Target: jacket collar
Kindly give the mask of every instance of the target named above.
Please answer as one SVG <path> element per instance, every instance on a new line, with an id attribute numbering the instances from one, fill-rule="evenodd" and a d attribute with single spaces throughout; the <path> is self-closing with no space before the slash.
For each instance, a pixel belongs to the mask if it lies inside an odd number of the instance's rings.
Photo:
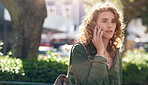
<path id="1" fill-rule="evenodd" d="M 97 50 L 92 42 L 92 40 L 86 47 L 89 53 L 94 56 L 95 55 L 97 54 Z M 116 53 L 119 51 L 119 48 L 116 48 Z M 116 54 L 114 55 L 116 56 Z"/>

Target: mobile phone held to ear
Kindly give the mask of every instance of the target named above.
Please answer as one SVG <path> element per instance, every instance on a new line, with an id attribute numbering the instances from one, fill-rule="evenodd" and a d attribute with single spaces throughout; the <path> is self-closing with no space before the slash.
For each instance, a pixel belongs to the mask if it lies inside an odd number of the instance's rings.
<path id="1" fill-rule="evenodd" d="M 95 23 L 98 29 L 100 29 L 98 25 Z"/>

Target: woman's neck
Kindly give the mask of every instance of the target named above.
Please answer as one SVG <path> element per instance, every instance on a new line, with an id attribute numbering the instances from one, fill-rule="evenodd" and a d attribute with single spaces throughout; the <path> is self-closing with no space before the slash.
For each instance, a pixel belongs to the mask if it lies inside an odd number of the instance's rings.
<path id="1" fill-rule="evenodd" d="M 105 51 L 107 51 L 107 47 L 108 45 L 109 39 L 105 38 L 102 38 L 104 45 Z"/>

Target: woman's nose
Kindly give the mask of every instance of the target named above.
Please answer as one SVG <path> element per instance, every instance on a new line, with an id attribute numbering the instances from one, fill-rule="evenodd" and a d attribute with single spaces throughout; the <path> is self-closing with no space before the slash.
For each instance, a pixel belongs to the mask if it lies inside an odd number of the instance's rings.
<path id="1" fill-rule="evenodd" d="M 110 21 L 108 24 L 108 28 L 112 28 L 112 23 Z"/>

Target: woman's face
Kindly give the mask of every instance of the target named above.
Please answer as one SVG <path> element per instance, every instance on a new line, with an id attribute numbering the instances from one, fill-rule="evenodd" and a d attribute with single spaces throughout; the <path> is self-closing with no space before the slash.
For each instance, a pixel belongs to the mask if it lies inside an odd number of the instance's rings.
<path id="1" fill-rule="evenodd" d="M 116 22 L 114 14 L 110 11 L 104 11 L 106 12 L 102 12 L 98 14 L 98 17 L 97 22 L 98 26 L 102 29 L 103 32 L 104 30 L 103 37 L 104 38 L 105 38 L 109 39 L 113 37 L 114 32 L 116 28 Z"/>

